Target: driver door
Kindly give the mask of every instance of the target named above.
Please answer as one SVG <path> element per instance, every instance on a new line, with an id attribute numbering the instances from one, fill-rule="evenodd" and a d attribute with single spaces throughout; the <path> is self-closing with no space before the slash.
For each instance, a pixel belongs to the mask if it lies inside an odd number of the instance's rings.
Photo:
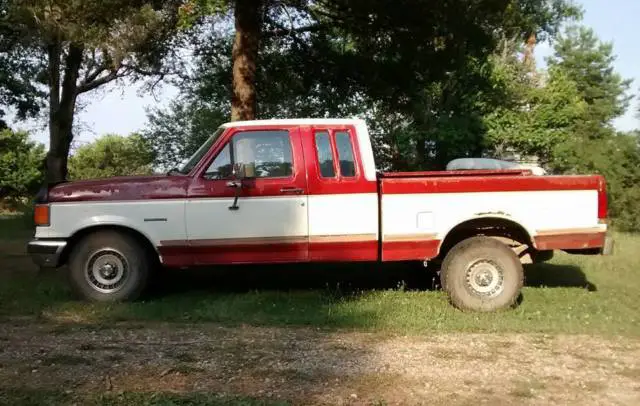
<path id="1" fill-rule="evenodd" d="M 189 245 L 199 265 L 242 263 L 300 262 L 308 260 L 308 195 L 300 135 L 297 129 L 254 129 L 250 128 L 233 132 L 216 156 L 190 187 L 186 210 L 186 225 Z M 235 178 L 231 168 L 244 166 L 247 178 L 241 180 Z M 237 205 L 233 205 L 237 193 Z M 241 188 L 233 187 L 240 184 Z"/>

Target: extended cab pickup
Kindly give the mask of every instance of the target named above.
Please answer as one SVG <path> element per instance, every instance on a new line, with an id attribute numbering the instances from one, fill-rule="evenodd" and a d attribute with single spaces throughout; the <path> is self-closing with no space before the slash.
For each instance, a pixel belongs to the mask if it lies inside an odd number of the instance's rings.
<path id="1" fill-rule="evenodd" d="M 36 232 L 27 249 L 38 265 L 52 267 L 68 264 L 72 287 L 86 299 L 102 301 L 131 300 L 139 296 L 156 265 L 177 268 L 217 264 L 367 261 L 433 261 L 440 265 L 442 286 L 456 307 L 484 312 L 513 306 L 523 284 L 523 264 L 548 259 L 555 249 L 578 254 L 607 254 L 613 245 L 607 234 L 607 199 L 602 176 L 535 176 L 525 170 L 377 173 L 366 122 L 353 119 L 301 119 L 224 123 L 186 163 L 166 175 L 113 178 L 62 183 L 45 189 L 37 196 L 35 212 Z"/>

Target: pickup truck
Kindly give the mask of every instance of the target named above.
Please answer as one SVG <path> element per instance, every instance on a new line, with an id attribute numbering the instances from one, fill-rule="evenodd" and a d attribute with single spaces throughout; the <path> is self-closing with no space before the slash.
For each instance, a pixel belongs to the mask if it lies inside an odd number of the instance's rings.
<path id="1" fill-rule="evenodd" d="M 441 284 L 454 307 L 474 311 L 493 311 L 510 307 L 517 302 L 524 279 L 523 264 L 546 260 L 557 250 L 586 255 L 609 254 L 613 243 L 607 232 L 607 198 L 603 176 L 536 176 L 527 170 L 486 170 L 392 173 L 377 172 L 366 122 L 356 119 L 286 119 L 226 123 L 219 127 L 188 161 L 165 175 L 123 177 L 60 183 L 43 189 L 35 199 L 35 237 L 26 247 L 36 263 L 44 267 L 68 266 L 70 284 L 81 297 L 95 301 L 120 301 L 137 299 L 157 267 L 180 268 L 229 264 L 377 261 L 416 261 L 439 264 Z"/>

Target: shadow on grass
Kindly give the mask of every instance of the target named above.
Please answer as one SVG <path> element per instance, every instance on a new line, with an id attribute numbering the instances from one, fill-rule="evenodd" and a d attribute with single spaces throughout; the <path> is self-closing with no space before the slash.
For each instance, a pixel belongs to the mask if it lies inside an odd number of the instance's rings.
<path id="1" fill-rule="evenodd" d="M 437 274 L 416 264 L 334 264 L 317 265 L 237 266 L 211 269 L 167 270 L 156 276 L 148 294 L 135 303 L 99 304 L 73 300 L 62 270 L 45 272 L 37 276 L 19 273 L 0 279 L 0 318 L 16 320 L 26 316 L 65 324 L 107 326 L 114 322 L 213 322 L 227 325 L 300 326 L 377 329 L 408 332 L 429 330 L 476 331 L 496 329 L 498 325 L 510 325 L 514 329 L 534 329 L 522 315 L 530 304 L 518 311 L 504 314 L 476 314 L 459 312 L 449 304 L 446 295 L 437 291 Z M 545 264 L 527 267 L 527 287 L 584 287 L 590 285 L 578 267 Z M 540 288 L 541 294 L 527 293 L 527 302 L 536 303 L 536 310 L 540 309 L 539 299 L 550 295 Z M 562 302 L 549 305 L 550 315 L 554 313 Z"/>
<path id="2" fill-rule="evenodd" d="M 414 263 L 405 263 L 385 264 L 373 263 L 351 264 L 330 264 L 252 265 L 229 266 L 210 268 L 197 268 L 186 270 L 165 269 L 160 272 L 154 279 L 148 294 L 151 299 L 168 295 L 192 293 L 198 291 L 204 291 L 224 293 L 243 293 L 255 291 L 325 291 L 334 295 L 350 295 L 354 293 L 370 290 L 381 290 L 398 289 L 410 291 L 435 290 L 439 288 L 439 278 L 436 271 Z"/>
<path id="3" fill-rule="evenodd" d="M 565 287 L 575 287 L 584 288 L 591 292 L 597 291 L 597 287 L 588 280 L 581 268 L 573 265 L 561 265 L 549 263 L 533 264 L 525 267 L 525 286 L 534 287 L 544 287 L 548 288 Z"/>
<path id="4" fill-rule="evenodd" d="M 416 263 L 400 263 L 386 264 L 373 263 L 367 264 L 275 265 L 249 266 L 231 266 L 212 268 L 199 268 L 187 270 L 164 270 L 155 279 L 149 294 L 150 299 L 167 295 L 192 293 L 198 291 L 211 291 L 225 293 L 242 293 L 254 291 L 276 291 L 325 290 L 334 294 L 350 295 L 361 291 L 398 289 L 408 291 L 431 291 L 441 289 L 437 269 L 425 268 Z M 597 291 L 596 286 L 589 281 L 581 268 L 573 265 L 560 265 L 548 263 L 525 266 L 525 286 L 550 288 L 561 287 L 575 287 L 584 288 L 590 291 Z"/>

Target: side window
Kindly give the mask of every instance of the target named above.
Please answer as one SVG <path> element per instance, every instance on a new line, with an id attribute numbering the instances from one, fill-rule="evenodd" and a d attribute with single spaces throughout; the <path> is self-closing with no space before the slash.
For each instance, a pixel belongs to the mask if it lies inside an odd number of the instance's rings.
<path id="1" fill-rule="evenodd" d="M 335 177 L 335 173 L 333 153 L 332 151 L 329 133 L 325 131 L 315 132 L 315 141 L 318 161 L 319 163 L 321 177 L 328 178 Z"/>
<path id="2" fill-rule="evenodd" d="M 338 158 L 340 165 L 340 172 L 343 177 L 354 177 L 356 174 L 355 163 L 351 139 L 349 133 L 345 131 L 339 131 L 335 133 L 335 140 L 338 153 Z"/>
<path id="3" fill-rule="evenodd" d="M 233 138 L 233 163 L 244 165 L 247 176 L 259 178 L 282 177 L 287 177 L 291 176 L 293 172 L 292 168 L 293 162 L 292 151 L 289 132 L 284 130 L 274 131 L 248 131 L 236 134 Z"/>
<path id="4" fill-rule="evenodd" d="M 228 143 L 221 152 L 217 156 L 206 171 L 204 176 L 208 179 L 218 180 L 219 179 L 227 179 L 231 177 L 232 173 L 232 167 L 230 153 L 230 147 Z"/>

